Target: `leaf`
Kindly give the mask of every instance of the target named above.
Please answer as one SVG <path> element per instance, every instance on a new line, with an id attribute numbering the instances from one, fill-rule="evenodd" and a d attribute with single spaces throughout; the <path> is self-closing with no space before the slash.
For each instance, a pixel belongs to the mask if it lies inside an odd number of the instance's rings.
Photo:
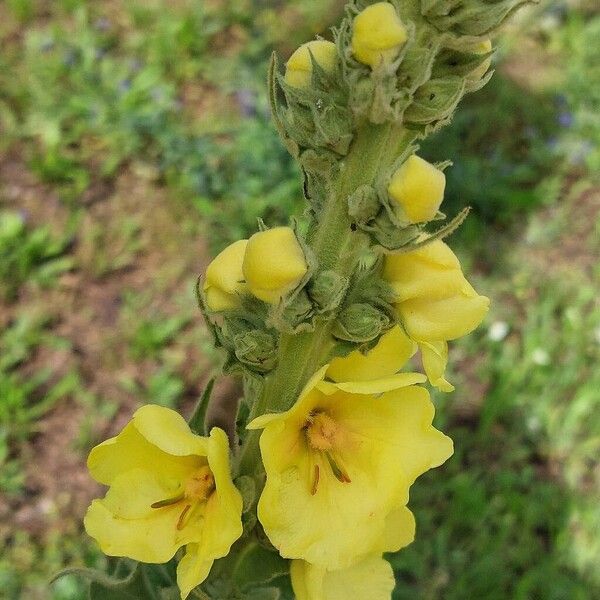
<path id="1" fill-rule="evenodd" d="M 150 585 L 143 566 L 138 563 L 132 572 L 122 579 L 110 576 L 94 569 L 80 568 L 65 569 L 54 577 L 52 581 L 56 581 L 57 579 L 66 575 L 78 575 L 91 581 L 88 596 L 89 600 L 161 600 L 159 589 Z"/>
<path id="2" fill-rule="evenodd" d="M 234 568 L 232 575 L 234 581 L 237 587 L 242 591 L 266 584 L 283 575 L 287 575 L 289 571 L 289 563 L 278 554 L 265 548 L 256 542 L 250 544 L 242 551 Z M 260 597 L 278 599 L 278 595 L 274 596 L 270 595 Z"/>

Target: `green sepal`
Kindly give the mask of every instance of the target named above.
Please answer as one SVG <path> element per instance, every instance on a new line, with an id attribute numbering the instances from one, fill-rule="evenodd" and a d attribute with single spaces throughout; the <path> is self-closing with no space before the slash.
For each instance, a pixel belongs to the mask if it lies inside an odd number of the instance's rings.
<path id="1" fill-rule="evenodd" d="M 404 114 L 404 122 L 408 124 L 429 124 L 441 122 L 450 117 L 464 94 L 465 84 L 464 77 L 448 76 L 443 78 L 429 80 L 416 91 L 412 103 L 406 110 Z"/>
<path id="2" fill-rule="evenodd" d="M 281 114 L 281 102 L 279 98 L 279 88 L 277 84 L 277 75 L 279 71 L 279 61 L 276 53 L 272 52 L 268 70 L 268 80 L 269 102 L 275 126 L 286 148 L 293 158 L 297 158 L 299 154 L 299 149 L 298 145 L 288 134 L 283 120 Z"/>
<path id="3" fill-rule="evenodd" d="M 251 532 L 255 527 L 257 523 L 256 506 L 257 505 L 259 488 L 255 479 L 249 475 L 241 475 L 236 478 L 234 483 L 240 492 L 243 500 L 242 521 L 245 532 Z"/>
<path id="4" fill-rule="evenodd" d="M 506 19 L 516 10 L 525 4 L 532 3 L 532 0 L 495 0 L 484 2 L 480 0 L 421 0 L 421 12 L 429 22 L 441 31 L 452 32 L 459 35 L 480 36 L 488 34 L 499 28 Z"/>
<path id="5" fill-rule="evenodd" d="M 207 383 L 203 391 L 201 396 L 196 405 L 193 413 L 189 420 L 190 429 L 195 433 L 199 435 L 206 435 L 205 419 L 207 410 L 210 400 L 216 379 L 216 377 L 212 377 Z"/>
<path id="6" fill-rule="evenodd" d="M 437 55 L 432 71 L 432 78 L 437 79 L 452 76 L 467 77 L 495 54 L 494 50 L 483 54 L 479 54 L 464 52 L 450 48 L 445 48 Z"/>

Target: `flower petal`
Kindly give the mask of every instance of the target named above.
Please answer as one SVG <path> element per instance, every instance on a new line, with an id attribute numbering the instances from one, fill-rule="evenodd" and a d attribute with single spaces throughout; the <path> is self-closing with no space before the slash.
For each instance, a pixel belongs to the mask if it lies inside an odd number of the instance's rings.
<path id="1" fill-rule="evenodd" d="M 110 556 L 128 557 L 145 563 L 164 563 L 172 558 L 185 540 L 185 536 L 180 536 L 176 526 L 182 509 L 177 506 L 166 507 L 155 511 L 154 515 L 145 519 L 125 519 L 117 517 L 107 507 L 103 500 L 94 500 L 90 506 L 84 519 L 85 530 L 95 539 L 104 553 Z"/>
<path id="2" fill-rule="evenodd" d="M 451 392 L 456 388 L 445 379 L 444 375 L 448 359 L 448 346 L 446 341 L 441 341 L 427 342 L 423 341 L 418 343 L 421 353 L 423 366 L 429 380 L 433 386 L 444 392 Z"/>
<path id="3" fill-rule="evenodd" d="M 199 544 L 187 544 L 184 557 L 180 561 L 177 567 L 177 583 L 180 590 L 182 599 L 185 600 L 192 590 L 203 582 L 208 576 L 214 562 L 212 559 L 206 560 L 199 551 Z"/>
<path id="4" fill-rule="evenodd" d="M 340 390 L 355 394 L 378 394 L 397 389 L 414 385 L 419 383 L 423 383 L 427 381 L 427 377 L 420 373 L 399 373 L 392 376 L 376 380 L 368 381 L 354 381 L 334 384 Z"/>
<path id="5" fill-rule="evenodd" d="M 185 419 L 176 411 L 157 405 L 145 405 L 136 411 L 133 417 L 133 425 L 147 441 L 168 454 L 179 456 L 193 455 L 206 456 L 207 452 L 207 439 L 192 433 Z"/>
<path id="6" fill-rule="evenodd" d="M 285 412 L 279 413 L 270 413 L 256 417 L 245 427 L 248 429 L 261 429 L 272 423 L 285 420 L 287 418 L 294 415 L 303 415 L 299 418 L 304 419 L 304 414 L 307 408 L 311 406 L 314 402 L 314 390 L 318 383 L 321 383 L 329 365 L 325 365 L 315 373 L 306 384 L 297 401 L 291 409 Z"/>
<path id="7" fill-rule="evenodd" d="M 405 301 L 397 305 L 400 314 L 407 331 L 412 338 L 418 340 L 453 340 L 468 334 L 479 325 L 487 313 L 489 306 L 489 298 L 479 295 L 469 286 L 451 297 L 435 300 L 428 298 L 417 298 Z"/>
<path id="8" fill-rule="evenodd" d="M 346 569 L 330 571 L 303 561 L 297 560 L 292 561 L 290 572 L 294 592 L 297 600 L 346 600 L 353 598 L 376 600 L 389 600 L 395 585 L 394 575 L 390 564 L 379 556 L 370 556 L 357 564 Z"/>
<path id="9" fill-rule="evenodd" d="M 243 501 L 240 493 L 232 482 L 229 461 L 229 444 L 227 436 L 222 429 L 214 427 L 211 431 L 208 443 L 208 461 L 215 480 L 216 491 L 208 499 L 204 516 L 202 539 L 197 552 L 205 559 L 219 558 L 227 555 L 232 545 L 241 535 L 243 531 L 241 520 L 242 507 Z"/>
<path id="10" fill-rule="evenodd" d="M 182 479 L 197 463 L 197 457 L 191 456 L 181 457 L 168 454 L 151 443 L 141 435 L 132 421 L 115 437 L 107 440 L 92 449 L 89 455 L 87 464 L 93 478 L 100 483 L 110 485 L 117 476 L 131 469 L 151 467 L 157 476 L 172 477 Z"/>
<path id="11" fill-rule="evenodd" d="M 336 358 L 332 360 L 327 373 L 328 377 L 338 382 L 357 381 L 366 381 L 383 378 L 396 373 L 403 367 L 416 350 L 416 345 L 404 332 L 400 326 L 396 326 L 382 336 L 376 346 L 370 350 L 366 355 L 357 350 L 342 358 Z"/>
<path id="12" fill-rule="evenodd" d="M 381 552 L 396 552 L 412 543 L 415 537 L 416 527 L 415 519 L 413 514 L 405 505 L 400 508 L 393 511 L 387 516 L 386 521 L 385 534 L 382 543 Z"/>

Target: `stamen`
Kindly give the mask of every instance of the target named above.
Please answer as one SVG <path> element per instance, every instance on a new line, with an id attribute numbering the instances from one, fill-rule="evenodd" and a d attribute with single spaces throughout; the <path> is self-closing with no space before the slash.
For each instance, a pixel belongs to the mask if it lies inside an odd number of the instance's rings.
<path id="1" fill-rule="evenodd" d="M 319 465 L 314 464 L 314 471 L 313 482 L 311 490 L 311 495 L 315 495 L 317 491 L 319 482 L 320 474 L 320 472 Z"/>
<path id="2" fill-rule="evenodd" d="M 326 456 L 329 464 L 336 479 L 342 483 L 351 483 L 351 479 L 348 475 L 338 463 L 334 459 L 329 452 L 325 452 L 325 456 Z"/>
<path id="3" fill-rule="evenodd" d="M 185 518 L 190 510 L 192 505 L 188 504 L 189 505 L 186 505 L 179 518 L 177 524 L 177 530 L 182 530 L 185 524 Z"/>
<path id="4" fill-rule="evenodd" d="M 165 499 L 151 504 L 151 508 L 156 509 L 174 505 L 183 500 L 185 496 L 183 492 L 177 496 L 170 498 Z"/>

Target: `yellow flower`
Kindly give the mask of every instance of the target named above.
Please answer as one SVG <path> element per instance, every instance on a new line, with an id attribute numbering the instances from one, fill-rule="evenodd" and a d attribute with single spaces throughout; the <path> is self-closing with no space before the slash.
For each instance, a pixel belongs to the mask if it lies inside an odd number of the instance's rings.
<path id="1" fill-rule="evenodd" d="M 431 426 L 434 408 L 425 389 L 411 385 L 411 377 L 389 378 L 372 381 L 336 383 L 324 381 L 325 365 L 308 383 L 295 405 L 285 413 L 261 415 L 247 426 L 251 429 L 261 429 L 260 447 L 266 474 L 266 482 L 258 507 L 258 516 L 268 536 L 283 557 L 301 559 L 328 570 L 345 569 L 367 555 L 397 550 L 411 542 L 414 535 L 414 522 L 406 506 L 409 487 L 417 477 L 429 469 L 441 465 L 452 453 L 452 441 Z"/>
<path id="2" fill-rule="evenodd" d="M 396 309 L 407 333 L 419 346 L 425 371 L 431 383 L 443 391 L 453 391 L 453 387 L 444 377 L 448 354 L 447 341 L 461 337 L 469 333 L 481 323 L 489 308 L 489 299 L 478 294 L 464 277 L 458 259 L 447 245 L 440 241 L 435 241 L 422 248 L 406 253 L 386 256 L 383 275 L 391 284 L 396 293 Z"/>
<path id="3" fill-rule="evenodd" d="M 451 392 L 455 389 L 453 385 L 445 379 L 444 375 L 448 359 L 448 343 L 443 339 L 442 341 L 422 341 L 418 344 L 420 349 L 423 366 L 429 380 L 433 386 L 444 392 Z"/>
<path id="4" fill-rule="evenodd" d="M 467 51 L 478 55 L 489 54 L 492 50 L 492 43 L 490 39 L 486 39 L 475 43 L 468 47 Z M 491 66 L 491 57 L 488 57 L 483 63 L 468 75 L 468 79 L 472 81 L 476 81 L 482 78 Z"/>
<path id="5" fill-rule="evenodd" d="M 249 290 L 256 297 L 268 303 L 274 304 L 278 303 L 282 296 L 291 291 L 300 283 L 308 269 L 302 249 L 293 230 L 288 227 L 276 227 L 253 235 L 248 242 L 243 261 L 243 274 Z"/>
<path id="6" fill-rule="evenodd" d="M 160 406 L 148 405 L 139 409 L 121 433 L 92 449 L 88 459 L 88 467 L 95 480 L 110 487 L 105 497 L 93 501 L 87 512 L 84 522 L 86 530 L 99 544 L 104 553 L 111 556 L 122 556 L 148 563 L 163 563 L 169 561 L 181 547 L 186 546 L 186 552 L 177 569 L 178 584 L 183 598 L 207 577 L 215 559 L 227 555 L 232 544 L 242 533 L 241 516 L 242 498 L 230 479 L 228 438 L 221 429 L 213 428 L 209 437 L 194 436 L 183 418 L 176 412 Z"/>
<path id="7" fill-rule="evenodd" d="M 445 176 L 443 172 L 431 164 L 416 155 L 412 155 L 405 161 L 393 175 L 388 188 L 388 192 L 392 200 L 396 202 L 411 223 L 419 223 L 429 221 L 435 217 L 443 200 L 445 185 Z"/>
<path id="8" fill-rule="evenodd" d="M 240 302 L 240 295 L 244 293 L 246 288 L 242 271 L 242 263 L 248 240 L 240 240 L 233 243 L 223 250 L 209 265 L 206 270 L 205 280 L 203 288 L 208 308 L 213 311 L 229 310 L 238 307 Z"/>
<path id="9" fill-rule="evenodd" d="M 302 560 L 292 560 L 290 570 L 291 580 L 296 600 L 347 600 L 352 598 L 374 600 L 390 600 L 395 584 L 394 574 L 390 564 L 379 556 L 370 556 L 359 563 L 343 570 L 331 571 L 310 564 Z"/>
<path id="10" fill-rule="evenodd" d="M 332 72 L 336 66 L 337 60 L 337 49 L 334 43 L 322 40 L 314 40 L 300 46 L 290 57 L 286 64 L 285 81 L 291 86 L 298 88 L 306 88 L 310 87 L 312 80 L 312 67 L 311 54 L 318 65 L 326 72 Z"/>
<path id="11" fill-rule="evenodd" d="M 401 48 L 407 40 L 407 32 L 393 5 L 387 2 L 379 2 L 369 6 L 356 16 L 353 23 L 352 50 L 354 57 L 360 62 L 375 68 L 381 64 L 393 61 L 398 55 Z"/>
<path id="12" fill-rule="evenodd" d="M 382 336 L 375 347 L 365 354 L 357 350 L 344 357 L 334 358 L 331 362 L 326 375 L 337 382 L 350 381 L 366 381 L 384 378 L 396 374 L 416 351 L 416 345 L 403 331 L 401 327 L 396 326 Z"/>
<path id="13" fill-rule="evenodd" d="M 384 268 L 384 277 L 392 286 L 396 294 L 396 306 L 407 333 L 415 341 L 431 341 L 452 340 L 468 334 L 481 323 L 489 307 L 489 299 L 478 294 L 464 277 L 458 259 L 446 244 L 439 240 L 408 253 L 387 255 Z"/>

